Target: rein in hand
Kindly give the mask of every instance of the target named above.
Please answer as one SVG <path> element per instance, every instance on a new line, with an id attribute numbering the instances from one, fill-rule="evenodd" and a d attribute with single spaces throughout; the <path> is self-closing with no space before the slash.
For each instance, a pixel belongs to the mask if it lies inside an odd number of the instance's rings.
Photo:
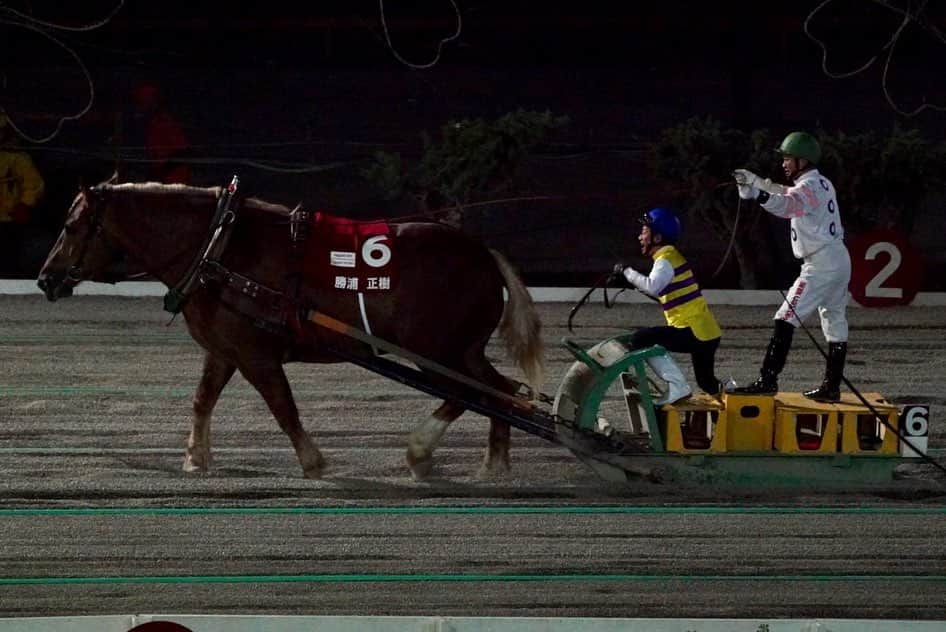
<path id="1" fill-rule="evenodd" d="M 605 307 L 610 309 L 614 303 L 609 297 L 608 292 L 608 284 L 614 274 L 610 272 L 600 276 L 570 311 L 567 323 L 568 331 L 574 333 L 572 324 L 574 317 L 580 308 L 586 303 L 593 292 L 600 287 L 603 291 L 603 295 Z M 622 288 L 613 296 L 616 297 L 627 288 Z"/>

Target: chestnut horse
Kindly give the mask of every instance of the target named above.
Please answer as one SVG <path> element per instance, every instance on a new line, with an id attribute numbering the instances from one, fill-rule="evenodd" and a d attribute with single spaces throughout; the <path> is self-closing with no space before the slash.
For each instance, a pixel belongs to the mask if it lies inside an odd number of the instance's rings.
<path id="1" fill-rule="evenodd" d="M 397 280 L 387 292 L 358 294 L 307 282 L 292 284 L 300 264 L 293 255 L 289 208 L 254 198 L 243 199 L 219 262 L 227 270 L 302 305 L 317 306 L 318 310 L 353 326 L 369 323 L 371 334 L 507 394 L 516 393 L 521 383 L 501 375 L 485 356 L 486 345 L 497 328 L 511 358 L 522 371 L 533 392 L 538 392 L 543 367 L 539 317 L 527 289 L 505 258 L 459 230 L 434 222 L 392 222 L 387 225 L 398 256 Z M 173 289 L 189 273 L 205 248 L 223 189 L 149 183 L 102 184 L 81 190 L 71 205 L 64 227 L 39 274 L 38 284 L 50 301 L 71 295 L 73 287 L 84 280 L 114 282 L 118 264 L 143 270 Z M 283 366 L 288 361 L 327 363 L 344 361 L 325 345 L 359 358 L 374 355 L 366 343 L 319 327 L 314 336 L 267 326 L 222 302 L 220 288 L 211 283 L 195 283 L 181 310 L 192 338 L 205 350 L 203 369 L 194 397 L 192 423 L 183 466 L 184 471 L 206 471 L 211 463 L 210 425 L 212 410 L 236 369 L 255 387 L 292 443 L 306 478 L 320 478 L 325 462 L 316 444 L 303 427 Z M 408 438 L 406 461 L 415 479 L 429 473 L 434 451 L 448 425 L 465 411 L 459 403 L 446 399 L 431 416 L 415 427 Z M 509 423 L 491 418 L 488 444 L 481 473 L 501 472 L 509 468 Z"/>

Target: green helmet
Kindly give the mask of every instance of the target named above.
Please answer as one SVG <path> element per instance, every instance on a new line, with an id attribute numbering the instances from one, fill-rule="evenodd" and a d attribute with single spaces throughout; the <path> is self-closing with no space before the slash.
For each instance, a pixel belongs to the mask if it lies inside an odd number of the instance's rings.
<path id="1" fill-rule="evenodd" d="M 809 133 L 796 131 L 788 134 L 784 139 L 778 149 L 781 153 L 800 158 L 804 158 L 813 164 L 817 164 L 820 160 L 821 156 L 821 148 L 816 138 Z"/>

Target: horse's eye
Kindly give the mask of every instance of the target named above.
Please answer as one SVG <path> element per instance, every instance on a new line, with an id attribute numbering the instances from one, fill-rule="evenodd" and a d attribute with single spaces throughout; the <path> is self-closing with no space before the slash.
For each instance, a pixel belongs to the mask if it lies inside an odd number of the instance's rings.
<path id="1" fill-rule="evenodd" d="M 64 226 L 64 230 L 67 235 L 71 236 L 76 234 L 77 233 L 77 229 L 74 225 L 68 224 Z"/>

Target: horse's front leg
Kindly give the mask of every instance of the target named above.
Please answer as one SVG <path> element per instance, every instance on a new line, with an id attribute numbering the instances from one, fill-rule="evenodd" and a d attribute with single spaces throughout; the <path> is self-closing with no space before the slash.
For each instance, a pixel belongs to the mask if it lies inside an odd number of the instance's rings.
<path id="1" fill-rule="evenodd" d="M 248 367 L 241 367 L 241 373 L 257 390 L 263 397 L 282 430 L 287 434 L 296 452 L 305 477 L 316 479 L 321 478 L 324 460 L 318 448 L 300 423 L 298 411 L 288 380 L 281 364 L 255 364 Z"/>
<path id="2" fill-rule="evenodd" d="M 203 371 L 193 401 L 193 411 L 192 428 L 187 444 L 183 466 L 183 471 L 205 471 L 210 467 L 211 459 L 210 427 L 212 412 L 223 389 L 234 374 L 236 366 L 207 351 L 204 358 Z"/>

